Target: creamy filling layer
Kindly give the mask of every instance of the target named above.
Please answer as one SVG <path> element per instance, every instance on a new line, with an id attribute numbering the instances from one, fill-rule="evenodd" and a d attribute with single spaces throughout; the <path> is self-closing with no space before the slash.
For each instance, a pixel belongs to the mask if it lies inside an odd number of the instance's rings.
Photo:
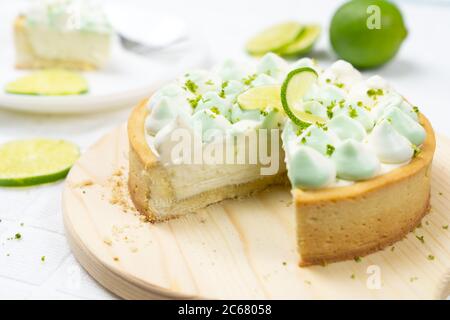
<path id="1" fill-rule="evenodd" d="M 180 200 L 188 198 L 202 193 L 206 191 L 218 189 L 230 185 L 239 185 L 261 179 L 260 166 L 256 165 L 176 165 L 166 167 L 170 171 L 171 179 L 171 183 L 177 199 Z"/>
<path id="2" fill-rule="evenodd" d="M 47 60 L 75 61 L 80 62 L 84 62 L 99 66 L 103 65 L 108 59 L 110 54 L 111 36 L 107 34 L 94 33 L 62 32 L 44 27 L 27 27 L 26 33 L 28 41 L 35 56 Z"/>
<path id="3" fill-rule="evenodd" d="M 270 163 L 251 156 L 259 151 L 254 152 L 250 150 L 247 140 L 234 140 L 234 144 L 229 145 L 231 151 L 227 154 L 225 149 L 221 158 L 207 159 L 206 149 L 212 147 L 214 143 L 202 144 L 202 149 L 200 155 L 204 157 L 201 159 L 203 163 L 187 163 L 182 161 L 171 153 L 175 148 L 175 144 L 169 140 L 163 140 L 163 147 L 156 137 L 147 134 L 146 137 L 148 145 L 154 154 L 158 156 L 159 160 L 169 172 L 171 186 L 177 200 L 182 200 L 209 191 L 232 185 L 239 185 L 255 181 L 266 177 L 285 173 L 286 169 L 284 161 L 284 152 L 281 147 L 281 140 L 276 143 L 267 142 L 267 159 L 271 159 Z M 230 162 L 226 161 L 229 154 L 234 159 Z M 222 147 L 221 141 L 215 143 Z M 195 156 L 193 154 L 191 160 L 194 160 Z M 213 163 L 214 160 L 218 162 Z"/>

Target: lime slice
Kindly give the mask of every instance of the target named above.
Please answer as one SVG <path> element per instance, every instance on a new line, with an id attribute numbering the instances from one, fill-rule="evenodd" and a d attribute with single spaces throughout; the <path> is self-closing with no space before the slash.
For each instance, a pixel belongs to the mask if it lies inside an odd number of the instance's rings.
<path id="1" fill-rule="evenodd" d="M 255 55 L 261 55 L 271 51 L 274 52 L 291 43 L 301 34 L 303 30 L 303 26 L 296 22 L 286 22 L 271 27 L 265 30 L 253 37 L 248 41 L 246 45 L 246 49 L 250 54 Z"/>
<path id="2" fill-rule="evenodd" d="M 280 55 L 289 56 L 299 56 L 307 54 L 313 47 L 316 41 L 319 37 L 321 29 L 319 25 L 311 25 L 305 27 L 303 31 L 295 41 L 283 48 L 278 52 Z"/>
<path id="3" fill-rule="evenodd" d="M 281 101 L 285 112 L 290 119 L 297 125 L 301 127 L 306 127 L 313 123 L 319 122 L 323 124 L 326 120 L 320 117 L 303 111 L 301 103 L 304 95 L 317 80 L 318 76 L 314 69 L 307 67 L 303 67 L 291 71 L 285 79 L 281 88 Z"/>
<path id="4" fill-rule="evenodd" d="M 263 110 L 269 107 L 276 108 L 282 110 L 282 106 L 280 98 L 281 86 L 279 85 L 265 85 L 267 86 L 262 86 L 251 88 L 244 92 L 238 96 L 237 101 L 240 107 L 245 110 Z"/>
<path id="5" fill-rule="evenodd" d="M 64 178 L 73 164 L 79 158 L 79 151 L 78 147 L 71 143 L 62 140 L 42 139 L 33 139 L 29 140 L 22 140 L 9 142 L 0 146 L 0 186 L 28 186 L 38 184 L 52 182 Z"/>
<path id="6" fill-rule="evenodd" d="M 9 93 L 18 94 L 41 95 L 71 95 L 84 93 L 88 91 L 88 86 L 86 80 L 79 74 L 74 72 L 63 70 L 44 70 L 42 71 L 38 71 L 26 76 L 22 77 L 15 81 L 11 82 L 6 85 L 6 91 Z"/>

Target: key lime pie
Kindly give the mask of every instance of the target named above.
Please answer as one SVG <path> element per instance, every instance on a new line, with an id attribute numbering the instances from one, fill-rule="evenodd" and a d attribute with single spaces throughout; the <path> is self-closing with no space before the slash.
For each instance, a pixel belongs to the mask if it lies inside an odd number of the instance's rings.
<path id="1" fill-rule="evenodd" d="M 113 32 L 111 27 L 105 15 L 98 6 L 89 1 L 79 0 L 43 0 L 37 1 L 25 12 L 17 17 L 14 24 L 14 36 L 16 51 L 16 67 L 23 69 L 56 68 L 64 68 L 80 70 L 91 70 L 100 68 L 105 65 L 109 58 Z"/>
<path id="2" fill-rule="evenodd" d="M 301 266 L 327 263 L 362 256 L 387 246 L 400 239 L 417 226 L 429 209 L 431 163 L 435 147 L 434 133 L 427 119 L 383 79 L 377 75 L 366 79 L 346 61 L 338 61 L 324 70 L 307 57 L 290 64 L 270 52 L 255 63 L 242 64 L 229 60 L 210 71 L 190 71 L 136 107 L 129 119 L 130 163 L 129 188 L 132 199 L 138 210 L 152 222 L 162 221 L 192 212 L 225 199 L 247 196 L 274 184 L 290 183 L 296 215 L 297 243 Z"/>

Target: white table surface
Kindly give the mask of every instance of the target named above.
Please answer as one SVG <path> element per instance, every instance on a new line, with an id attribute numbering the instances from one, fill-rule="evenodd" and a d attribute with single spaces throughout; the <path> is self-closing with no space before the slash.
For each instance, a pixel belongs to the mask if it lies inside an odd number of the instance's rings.
<path id="1" fill-rule="evenodd" d="M 62 220 L 60 199 L 62 186 L 61 182 L 54 184 L 24 189 L 0 188 L 0 299 L 112 299 L 117 298 L 101 287 L 81 268 L 72 255 L 65 238 Z M 409 35 L 396 59 L 382 68 L 366 74 L 377 73 L 391 81 L 399 91 L 420 108 L 429 118 L 437 131 L 450 137 L 450 1 L 412 1 L 404 0 L 399 2 L 404 14 L 409 31 Z M 247 38 L 256 31 L 274 22 L 292 19 L 308 22 L 321 22 L 325 30 L 316 49 L 315 56 L 320 62 L 328 64 L 335 59 L 328 42 L 328 23 L 335 9 L 342 1 L 328 0 L 285 0 L 269 1 L 229 0 L 225 1 L 199 0 L 184 1 L 180 0 L 151 0 L 152 6 L 185 15 L 192 26 L 201 32 L 208 41 L 215 61 L 227 57 L 239 57 L 243 55 L 242 48 Z M 126 121 L 129 111 L 129 107 L 121 110 L 94 115 L 78 116 L 41 116 L 0 111 L 0 143 L 13 139 L 39 136 L 63 138 L 78 143 L 83 151 L 112 128 Z M 135 1 L 144 10 L 152 10 L 145 0 Z M 22 240 L 7 240 L 19 232 L 22 236 Z M 40 261 L 42 256 L 46 257 L 44 262 Z M 0 10 L 2 4 L 5 0 L 0 0 Z M 0 51 L 4 44 L 0 43 Z"/>

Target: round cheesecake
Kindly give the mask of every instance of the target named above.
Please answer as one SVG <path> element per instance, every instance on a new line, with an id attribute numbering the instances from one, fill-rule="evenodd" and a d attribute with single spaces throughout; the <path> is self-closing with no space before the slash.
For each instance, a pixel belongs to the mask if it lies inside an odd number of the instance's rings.
<path id="1" fill-rule="evenodd" d="M 297 243 L 301 266 L 322 264 L 359 257 L 381 249 L 399 240 L 416 227 L 429 209 L 430 191 L 430 170 L 435 147 L 434 132 L 428 120 L 414 107 L 393 93 L 388 97 L 389 89 L 380 89 L 379 80 L 368 82 L 376 88 L 364 88 L 364 96 L 354 98 L 356 90 L 348 90 L 356 105 L 348 106 L 330 94 L 329 81 L 344 80 L 333 84 L 332 93 L 345 86 L 349 86 L 352 70 L 343 74 L 341 69 L 350 70 L 347 64 L 340 62 L 334 65 L 336 78 L 327 70 L 323 71 L 324 84 L 308 93 L 310 101 L 319 102 L 316 107 L 308 111 L 323 117 L 323 110 L 328 110 L 327 126 L 314 124 L 302 131 L 285 117 L 271 123 L 268 128 L 282 131 L 279 143 L 281 147 L 273 150 L 272 154 L 280 163 L 276 171 L 269 175 L 261 174 L 262 163 L 226 164 L 210 164 L 170 163 L 167 156 L 175 148 L 168 136 L 177 129 L 195 128 L 200 118 L 202 126 L 215 126 L 222 130 L 222 136 L 241 135 L 249 130 L 258 130 L 269 121 L 272 110 L 261 110 L 259 117 L 244 121 L 238 117 L 254 117 L 249 112 L 237 109 L 231 91 L 228 96 L 219 86 L 215 89 L 223 101 L 201 88 L 204 83 L 211 84 L 215 81 L 214 74 L 200 80 L 182 79 L 180 88 L 188 92 L 192 110 L 182 105 L 189 114 L 179 114 L 170 119 L 165 111 L 173 107 L 168 101 L 178 105 L 184 103 L 172 88 L 164 93 L 158 92 L 148 100 L 142 101 L 133 111 L 128 122 L 128 133 L 130 145 L 129 164 L 129 191 L 136 208 L 152 222 L 162 221 L 195 211 L 222 200 L 247 196 L 276 184 L 291 184 L 296 217 Z M 256 74 L 244 77 L 227 63 L 226 70 L 216 71 L 227 84 L 238 78 L 245 84 L 236 95 L 254 86 L 272 84 L 269 78 L 284 78 L 286 74 L 274 68 L 278 58 L 265 57 L 258 67 L 265 75 Z M 205 146 L 211 145 L 204 131 L 192 131 L 201 135 Z M 249 84 L 251 78 L 265 81 Z M 387 101 L 389 105 L 384 111 L 380 106 Z M 354 81 L 351 86 L 358 89 L 361 85 Z M 206 113 L 207 119 L 195 114 Z M 331 101 L 331 107 L 325 100 Z"/>
<path id="2" fill-rule="evenodd" d="M 98 5 L 89 0 L 73 1 L 66 1 L 51 0 L 47 1 L 37 1 L 14 20 L 14 40 L 16 55 L 16 69 L 35 69 L 58 68 L 80 70 L 95 70 L 104 66 L 109 59 L 113 37 L 113 30 L 104 13 Z"/>

